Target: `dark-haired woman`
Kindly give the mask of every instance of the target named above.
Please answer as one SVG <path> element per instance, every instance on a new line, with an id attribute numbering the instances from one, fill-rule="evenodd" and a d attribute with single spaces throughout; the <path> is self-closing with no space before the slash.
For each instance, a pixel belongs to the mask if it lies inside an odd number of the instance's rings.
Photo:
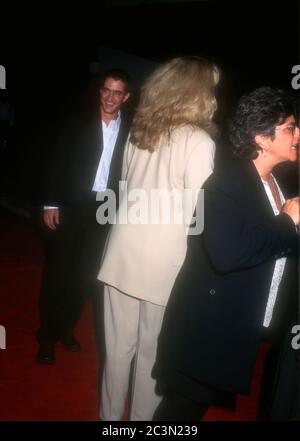
<path id="1" fill-rule="evenodd" d="M 236 160 L 226 167 L 210 176 L 204 185 L 204 202 L 205 226 L 202 236 L 190 236 L 186 258 L 174 286 L 165 314 L 158 345 L 157 360 L 152 373 L 157 380 L 157 391 L 164 396 L 154 415 L 154 420 L 191 420 L 201 418 L 210 405 L 214 404 L 224 393 L 248 393 L 259 345 L 266 334 L 271 341 L 279 344 L 296 315 L 297 301 L 294 288 L 289 291 L 287 274 L 290 270 L 289 260 L 296 257 L 298 247 L 297 226 L 299 222 L 299 198 L 286 201 L 272 172 L 277 164 L 287 161 L 296 161 L 299 138 L 299 130 L 295 122 L 293 102 L 284 90 L 262 87 L 241 98 L 231 124 L 231 139 Z"/>

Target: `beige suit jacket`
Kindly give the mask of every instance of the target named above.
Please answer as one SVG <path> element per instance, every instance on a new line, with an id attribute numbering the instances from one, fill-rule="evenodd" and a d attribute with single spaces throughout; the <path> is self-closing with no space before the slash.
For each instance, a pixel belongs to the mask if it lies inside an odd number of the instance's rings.
<path id="1" fill-rule="evenodd" d="M 187 239 L 187 226 L 196 204 L 197 192 L 213 170 L 215 144 L 206 131 L 185 126 L 174 131 L 170 142 L 162 141 L 159 149 L 152 153 L 147 150 L 142 150 L 127 142 L 124 152 L 122 178 L 127 183 L 127 195 L 124 191 L 115 223 L 112 227 L 105 247 L 98 279 L 131 296 L 160 305 L 166 305 L 177 275 L 186 255 Z M 186 194 L 189 200 L 189 192 L 192 192 L 192 200 L 186 203 Z M 187 207 L 191 210 L 185 215 Z"/>

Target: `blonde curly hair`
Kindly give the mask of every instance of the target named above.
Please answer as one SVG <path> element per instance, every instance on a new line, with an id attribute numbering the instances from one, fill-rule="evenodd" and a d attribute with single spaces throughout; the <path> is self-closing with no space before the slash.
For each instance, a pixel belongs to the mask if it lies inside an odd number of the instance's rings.
<path id="1" fill-rule="evenodd" d="M 206 130 L 211 136 L 215 130 L 212 117 L 217 107 L 214 90 L 219 80 L 219 69 L 213 64 L 202 57 L 177 57 L 165 63 L 155 70 L 145 83 L 142 89 L 141 95 L 131 130 L 130 141 L 140 149 L 147 149 L 152 152 L 158 148 L 162 138 L 167 137 L 169 142 L 173 130 L 181 126 L 188 125 Z"/>

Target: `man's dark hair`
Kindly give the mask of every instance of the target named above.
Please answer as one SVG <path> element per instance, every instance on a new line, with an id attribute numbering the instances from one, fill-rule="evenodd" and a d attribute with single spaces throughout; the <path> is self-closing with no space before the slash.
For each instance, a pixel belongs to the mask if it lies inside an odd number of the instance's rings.
<path id="1" fill-rule="evenodd" d="M 124 70 L 119 68 L 114 68 L 106 71 L 101 75 L 100 83 L 101 85 L 102 86 L 107 78 L 111 78 L 116 81 L 121 81 L 125 84 L 125 88 L 126 92 L 130 91 L 131 81 L 130 75 Z"/>
<path id="2" fill-rule="evenodd" d="M 281 89 L 269 87 L 261 87 L 241 97 L 239 101 L 235 112 L 229 124 L 229 134 L 232 145 L 233 153 L 237 158 L 255 159 L 258 155 L 257 151 L 259 148 L 254 139 L 256 135 L 262 135 L 269 136 L 274 139 L 276 126 L 281 124 L 290 116 L 295 114 L 295 104 L 293 99 L 289 93 Z"/>

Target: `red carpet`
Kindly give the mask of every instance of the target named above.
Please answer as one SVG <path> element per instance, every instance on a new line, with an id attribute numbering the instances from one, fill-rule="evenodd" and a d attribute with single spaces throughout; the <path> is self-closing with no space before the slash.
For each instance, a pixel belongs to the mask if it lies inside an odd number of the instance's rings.
<path id="1" fill-rule="evenodd" d="M 37 345 L 34 334 L 38 323 L 37 305 L 43 258 L 43 251 L 40 239 L 27 220 L 13 215 L 1 213 L 0 222 L 0 324 L 6 328 L 6 349 L 0 349 L 0 420 L 19 421 L 51 420 L 70 421 L 97 421 L 98 405 L 98 363 L 92 326 L 92 318 L 91 303 L 87 304 L 82 317 L 78 324 L 76 334 L 82 345 L 81 353 L 67 353 L 61 346 L 57 347 L 55 364 L 51 366 L 38 365 L 35 360 Z M 206 416 L 205 420 L 237 420 L 250 421 L 255 420 L 263 354 L 263 350 L 257 364 L 251 394 L 247 397 L 238 396 L 236 411 L 211 408 Z"/>

